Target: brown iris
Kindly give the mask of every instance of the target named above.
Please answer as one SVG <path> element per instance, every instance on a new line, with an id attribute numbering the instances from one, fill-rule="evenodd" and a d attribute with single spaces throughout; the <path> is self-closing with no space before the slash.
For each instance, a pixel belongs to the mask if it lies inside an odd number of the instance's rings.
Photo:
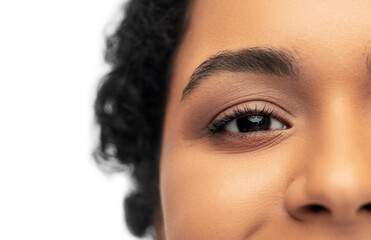
<path id="1" fill-rule="evenodd" d="M 240 132 L 247 132 L 260 131 L 269 130 L 270 128 L 271 122 L 270 117 L 266 116 L 254 115 L 250 115 L 252 116 L 248 116 L 237 119 L 236 122 L 237 127 Z"/>

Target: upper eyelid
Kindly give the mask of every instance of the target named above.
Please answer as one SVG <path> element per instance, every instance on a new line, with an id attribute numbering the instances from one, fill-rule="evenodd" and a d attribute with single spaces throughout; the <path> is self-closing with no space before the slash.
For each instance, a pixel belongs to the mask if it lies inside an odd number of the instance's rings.
<path id="1" fill-rule="evenodd" d="M 258 97 L 260 98 L 250 99 L 248 100 L 235 103 L 232 105 L 225 107 L 222 109 L 210 119 L 210 121 L 217 118 L 221 115 L 233 109 L 239 108 L 241 106 L 253 106 L 255 109 L 255 106 L 259 106 L 258 109 L 260 108 L 261 110 L 265 106 L 270 109 L 277 109 L 277 113 L 278 112 L 285 117 L 284 118 L 288 120 L 288 121 L 292 121 L 294 117 L 294 114 L 288 109 L 282 106 L 282 104 L 277 103 L 277 101 L 266 98 L 266 97 L 262 98 Z"/>
<path id="2" fill-rule="evenodd" d="M 279 116 L 280 110 L 278 110 L 274 107 L 272 108 L 266 104 L 265 103 L 263 107 L 258 107 L 256 104 L 252 106 L 254 107 L 249 106 L 249 104 L 243 103 L 244 104 L 239 104 L 232 107 L 230 107 L 224 110 L 216 116 L 214 117 L 212 121 L 223 118 L 227 116 L 234 115 L 238 115 L 235 113 L 240 112 L 240 116 L 238 117 L 243 117 L 243 115 L 251 113 L 254 114 L 265 114 L 270 113 L 275 117 L 282 118 Z M 221 115 L 223 116 L 221 117 L 217 117 Z M 233 114 L 230 113 L 231 110 Z"/>

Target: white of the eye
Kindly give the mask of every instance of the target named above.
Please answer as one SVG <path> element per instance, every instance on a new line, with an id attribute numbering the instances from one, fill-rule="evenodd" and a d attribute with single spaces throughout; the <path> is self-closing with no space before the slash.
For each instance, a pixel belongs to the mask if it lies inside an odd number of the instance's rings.
<path id="1" fill-rule="evenodd" d="M 286 129 L 286 125 L 285 125 L 281 122 L 276 119 L 271 117 L 271 121 L 270 130 L 277 129 Z M 225 126 L 225 130 L 229 131 L 230 132 L 239 132 L 239 130 L 237 126 L 237 119 L 236 119 L 232 121 Z"/>
<path id="2" fill-rule="evenodd" d="M 271 124 L 270 129 L 286 129 L 286 125 L 285 125 L 281 122 L 274 118 L 271 118 Z"/>
<path id="3" fill-rule="evenodd" d="M 237 125 L 237 120 L 235 119 L 229 123 L 225 126 L 225 129 L 230 132 L 239 132 Z"/>

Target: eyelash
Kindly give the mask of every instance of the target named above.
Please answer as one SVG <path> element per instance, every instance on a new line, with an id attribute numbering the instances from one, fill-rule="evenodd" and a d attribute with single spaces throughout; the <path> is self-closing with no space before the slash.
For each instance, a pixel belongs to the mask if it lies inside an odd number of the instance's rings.
<path id="1" fill-rule="evenodd" d="M 215 134 L 223 132 L 225 126 L 234 120 L 237 119 L 248 116 L 255 115 L 261 115 L 269 117 L 272 117 L 284 123 L 287 127 L 288 128 L 290 128 L 289 124 L 288 124 L 281 118 L 280 118 L 278 114 L 274 109 L 270 110 L 268 106 L 266 104 L 260 111 L 257 105 L 254 109 L 253 109 L 247 106 L 244 106 L 241 110 L 241 107 L 237 107 L 233 109 L 233 113 L 228 114 L 224 113 L 224 116 L 219 119 L 213 120 L 208 128 L 210 134 Z M 243 133 L 238 133 L 241 134 Z"/>

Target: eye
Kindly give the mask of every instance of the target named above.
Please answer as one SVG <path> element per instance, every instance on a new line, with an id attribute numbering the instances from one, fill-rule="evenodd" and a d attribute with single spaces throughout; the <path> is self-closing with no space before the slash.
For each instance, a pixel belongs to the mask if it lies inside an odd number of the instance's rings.
<path id="1" fill-rule="evenodd" d="M 247 116 L 232 120 L 232 121 L 225 125 L 224 129 L 229 132 L 245 132 L 264 131 L 278 129 L 286 129 L 287 127 L 285 124 L 275 118 L 271 116 L 259 115 L 249 115 L 251 116 Z"/>
<path id="2" fill-rule="evenodd" d="M 275 109 L 276 108 L 271 109 L 266 104 L 264 107 L 259 109 L 259 107 L 251 108 L 247 106 L 238 106 L 223 112 L 215 119 L 212 122 L 210 127 L 208 127 L 211 133 L 219 133 L 228 132 L 234 134 L 240 134 L 252 132 L 262 131 L 277 130 L 281 130 L 289 128 L 285 120 L 284 122 L 280 116 L 284 113 L 278 114 Z"/>

